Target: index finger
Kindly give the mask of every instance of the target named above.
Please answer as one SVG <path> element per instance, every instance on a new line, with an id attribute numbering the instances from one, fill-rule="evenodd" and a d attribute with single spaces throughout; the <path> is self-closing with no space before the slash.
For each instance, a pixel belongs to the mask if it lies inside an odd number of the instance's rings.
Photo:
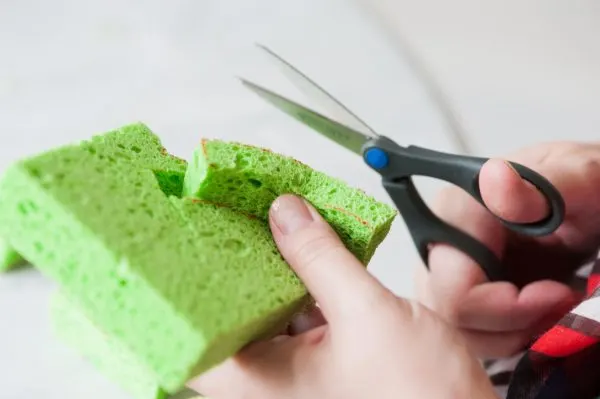
<path id="1" fill-rule="evenodd" d="M 480 173 L 479 180 L 482 196 L 488 208 L 484 207 L 462 190 L 452 187 L 439 197 L 434 209 L 440 218 L 449 223 L 458 227 L 485 245 L 497 256 L 501 259 L 507 240 L 508 232 L 495 216 L 514 222 L 531 222 L 539 220 L 548 214 L 549 208 L 543 196 L 532 185 L 521 179 L 508 163 L 500 160 L 490 160 L 485 164 Z M 468 255 L 451 246 L 441 243 L 433 246 L 430 252 L 429 261 L 431 273 L 429 280 L 429 289 L 434 291 L 435 309 L 452 319 L 456 318 L 458 303 L 468 296 L 469 291 L 475 286 L 487 282 L 485 275 L 477 263 Z M 509 283 L 489 283 L 494 292 L 513 291 L 517 289 Z M 501 305 L 511 307 L 510 303 Z M 508 299 L 511 295 L 504 295 Z"/>
<path id="2" fill-rule="evenodd" d="M 431 246 L 429 254 L 429 271 L 423 267 L 419 270 L 419 278 L 427 281 L 427 289 L 434 293 L 431 299 L 434 303 L 430 304 L 439 312 L 450 319 L 454 319 L 457 305 L 468 293 L 472 287 L 488 282 L 486 276 L 482 268 L 467 254 L 450 245 L 443 243 L 437 243 Z M 447 223 L 456 226 L 488 247 L 496 256 L 501 257 L 507 238 L 507 233 L 500 222 L 473 198 L 458 188 L 450 187 L 443 194 L 432 208 L 437 215 Z"/>
<path id="3" fill-rule="evenodd" d="M 445 245 L 437 245 L 432 249 L 430 259 L 431 273 L 420 272 L 418 277 L 422 289 L 429 297 L 429 305 L 463 327 L 490 329 L 490 324 L 484 321 L 482 297 L 488 296 L 495 298 L 494 330 L 506 330 L 518 325 L 524 325 L 535 318 L 531 315 L 551 312 L 557 302 L 570 300 L 569 288 L 556 285 L 551 289 L 539 289 L 548 285 L 540 281 L 532 283 L 520 291 L 511 283 L 486 283 L 485 277 L 477 265 L 465 254 Z M 600 234 L 597 227 L 600 223 L 600 203 L 597 199 L 597 188 L 600 184 L 600 146 L 593 144 L 566 142 L 546 144 L 523 150 L 512 159 L 535 170 L 545 176 L 563 195 L 566 206 L 565 221 L 552 236 L 536 240 L 540 244 L 553 242 L 548 247 L 573 263 L 565 264 L 563 268 L 574 268 L 578 259 L 584 260 L 597 250 L 600 240 Z M 506 249 L 508 232 L 496 218 L 462 191 L 452 189 L 439 199 L 434 211 L 444 220 L 464 230 L 487 246 L 501 258 Z M 496 164 L 493 169 L 482 170 L 480 177 L 480 188 L 485 202 L 493 212 L 506 219 L 519 222 L 534 219 L 545 212 L 543 202 L 531 194 L 527 187 L 517 187 L 519 180 L 498 169 L 501 165 Z M 473 288 L 483 283 L 476 292 L 470 295 Z M 538 273 L 540 279 L 544 273 Z"/>

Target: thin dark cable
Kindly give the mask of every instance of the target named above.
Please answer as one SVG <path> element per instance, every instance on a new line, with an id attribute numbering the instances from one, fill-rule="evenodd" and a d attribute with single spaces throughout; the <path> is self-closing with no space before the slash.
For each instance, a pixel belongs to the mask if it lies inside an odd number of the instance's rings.
<path id="1" fill-rule="evenodd" d="M 392 28 L 386 18 L 376 15 L 377 22 L 382 25 L 388 39 L 394 38 L 395 42 L 393 46 L 396 50 L 401 52 L 401 56 L 408 64 L 428 93 L 431 100 L 441 113 L 454 142 L 458 146 L 459 150 L 465 154 L 472 154 L 472 149 L 467 140 L 467 135 L 463 125 L 461 124 L 457 113 L 450 105 L 451 102 L 440 86 L 413 49 L 404 36 L 399 33 L 397 27 Z M 373 16 L 376 12 L 369 10 L 368 12 Z M 367 8 L 361 0 L 362 7 Z M 370 3 L 368 8 L 373 8 Z"/>

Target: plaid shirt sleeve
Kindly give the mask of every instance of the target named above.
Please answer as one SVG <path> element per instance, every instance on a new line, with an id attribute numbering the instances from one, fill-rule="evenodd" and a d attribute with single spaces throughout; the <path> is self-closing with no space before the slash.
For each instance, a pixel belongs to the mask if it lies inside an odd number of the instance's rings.
<path id="1" fill-rule="evenodd" d="M 600 399 L 600 260 L 596 260 L 594 264 L 589 265 L 578 272 L 574 283 L 576 288 L 583 283 L 587 292 L 587 298 L 565 315 L 558 323 L 543 334 L 524 352 L 509 358 L 486 362 L 484 365 L 500 397 L 511 399 Z"/>

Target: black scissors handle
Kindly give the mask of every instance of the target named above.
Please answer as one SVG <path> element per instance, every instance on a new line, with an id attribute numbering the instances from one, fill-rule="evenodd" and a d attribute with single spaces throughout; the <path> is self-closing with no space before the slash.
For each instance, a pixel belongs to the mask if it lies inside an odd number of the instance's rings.
<path id="1" fill-rule="evenodd" d="M 441 220 L 429 209 L 419 194 L 410 177 L 415 176 L 426 176 L 449 182 L 461 188 L 487 208 L 481 196 L 479 185 L 479 175 L 481 168 L 488 158 L 464 156 L 439 152 L 414 146 L 402 147 L 386 137 L 378 136 L 363 145 L 363 156 L 368 165 L 381 174 L 384 187 L 394 202 L 405 222 L 422 259 L 428 266 L 428 245 L 434 243 L 447 243 L 464 252 L 480 265 L 491 281 L 502 281 L 507 279 L 500 259 L 487 247 L 469 235 Z M 508 229 L 525 235 L 536 236 L 548 235 L 556 230 L 564 219 L 565 207 L 563 198 L 555 187 L 544 177 L 523 165 L 511 162 L 518 174 L 537 188 L 547 200 L 550 210 L 548 216 L 542 220 L 530 223 L 517 223 L 504 220 L 495 215 Z"/>

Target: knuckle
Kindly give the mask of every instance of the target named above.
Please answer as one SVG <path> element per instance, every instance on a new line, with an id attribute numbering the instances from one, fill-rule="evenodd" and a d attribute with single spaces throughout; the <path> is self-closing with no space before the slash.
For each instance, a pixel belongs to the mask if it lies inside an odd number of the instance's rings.
<path id="1" fill-rule="evenodd" d="M 574 159 L 589 159 L 591 154 L 596 154 L 592 157 L 598 158 L 599 154 L 599 147 L 585 143 L 570 141 L 556 141 L 543 143 L 538 145 L 524 148 L 515 153 L 513 158 L 518 162 L 522 162 L 528 166 L 535 168 L 544 168 L 551 167 L 558 162 L 562 164 L 568 159 L 570 163 Z"/>
<path id="2" fill-rule="evenodd" d="M 441 318 L 451 325 L 456 326 L 460 325 L 460 308 L 453 303 L 446 303 L 442 301 L 438 300 L 432 307 L 432 311 L 436 312 Z"/>
<path id="3" fill-rule="evenodd" d="M 381 330 L 385 329 L 395 336 L 398 331 L 406 330 L 410 326 L 417 326 L 428 330 L 441 328 L 441 326 L 445 325 L 441 316 L 418 301 L 413 299 L 393 297 L 386 295 L 381 295 L 378 297 L 377 312 L 377 316 L 372 323 L 377 325 L 377 330 L 379 335 Z M 373 308 L 371 306 L 371 313 Z"/>
<path id="4" fill-rule="evenodd" d="M 596 183 L 600 182 L 600 159 L 597 154 L 591 155 L 587 156 L 574 158 L 578 160 L 575 173 L 581 176 L 585 176 L 590 179 L 590 185 L 597 187 Z"/>
<path id="5" fill-rule="evenodd" d="M 371 290 L 367 292 L 371 294 L 367 301 L 365 301 L 366 305 L 365 307 L 370 313 L 375 308 L 390 311 L 398 311 L 398 302 L 403 300 L 395 295 L 393 292 L 388 289 L 376 290 Z"/>
<path id="6" fill-rule="evenodd" d="M 355 318 L 360 319 L 364 317 L 369 319 L 374 332 L 379 332 L 393 325 L 397 322 L 401 323 L 406 320 L 405 313 L 408 310 L 401 304 L 405 301 L 397 297 L 387 290 L 367 290 L 353 306 L 352 313 Z M 374 314 L 374 309 L 378 310 Z M 400 324 L 397 326 L 403 328 Z"/>
<path id="7" fill-rule="evenodd" d="M 411 299 L 400 299 L 395 301 L 394 302 L 394 310 L 403 314 L 407 315 L 410 319 L 415 320 L 423 319 L 422 318 L 427 315 L 429 310 L 418 301 Z"/>
<path id="8" fill-rule="evenodd" d="M 558 142 L 551 145 L 545 151 L 541 151 L 536 163 L 540 166 L 548 168 L 555 167 L 559 164 L 568 167 L 569 173 L 575 176 L 586 176 L 592 186 L 595 183 L 600 183 L 600 144 L 596 143 L 572 142 Z"/>

